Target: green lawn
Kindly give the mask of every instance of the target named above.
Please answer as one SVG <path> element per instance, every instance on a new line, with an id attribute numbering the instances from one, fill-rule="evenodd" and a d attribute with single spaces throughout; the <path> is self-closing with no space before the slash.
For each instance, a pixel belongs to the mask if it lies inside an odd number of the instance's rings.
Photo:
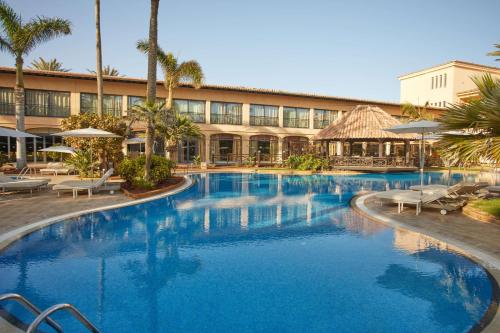
<path id="1" fill-rule="evenodd" d="M 477 200 L 470 203 L 471 206 L 478 209 L 488 213 L 500 219 L 500 198 L 496 198 L 496 199 L 481 200 Z"/>

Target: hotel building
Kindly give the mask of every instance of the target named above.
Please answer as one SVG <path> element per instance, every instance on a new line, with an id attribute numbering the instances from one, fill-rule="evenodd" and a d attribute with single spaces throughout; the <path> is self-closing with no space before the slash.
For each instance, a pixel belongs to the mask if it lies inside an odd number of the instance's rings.
<path id="1" fill-rule="evenodd" d="M 190 118 L 201 128 L 202 138 L 196 139 L 187 138 L 181 142 L 173 158 L 180 163 L 190 162 L 198 154 L 203 161 L 216 164 L 239 163 L 247 156 L 259 155 L 259 160 L 271 162 L 286 158 L 292 154 L 298 154 L 306 150 L 315 134 L 346 112 L 361 104 L 369 104 L 378 106 L 393 116 L 400 116 L 400 104 L 395 103 L 261 89 L 208 85 L 196 90 L 187 84 L 174 90 L 174 101 L 179 113 Z M 27 139 L 28 162 L 46 162 L 48 157 L 37 151 L 60 142 L 60 138 L 50 135 L 59 131 L 62 120 L 67 116 L 96 111 L 96 75 L 32 70 L 24 71 L 25 91 L 25 130 L 40 137 L 36 139 Z M 146 80 L 126 77 L 115 77 L 105 76 L 104 81 L 104 113 L 125 117 L 131 106 L 145 99 Z M 14 100 L 15 70 L 9 67 L 0 67 L 0 126 L 15 128 L 15 109 Z M 15 139 L 0 137 L 0 152 L 12 154 L 15 150 Z M 158 82 L 157 91 L 158 98 L 165 98 L 167 94 L 162 82 Z M 145 129 L 139 124 L 133 129 L 138 137 Z M 156 153 L 162 153 L 161 148 L 156 147 Z"/>
<path id="2" fill-rule="evenodd" d="M 493 78 L 500 79 L 500 68 L 475 64 L 462 61 L 452 61 L 447 63 L 404 75 L 399 77 L 400 83 L 400 103 L 410 102 L 411 104 L 424 105 L 427 101 L 431 107 L 444 107 L 451 103 L 457 103 L 478 97 L 478 91 L 472 79 L 474 77 L 480 77 L 486 74 L 490 74 Z"/>

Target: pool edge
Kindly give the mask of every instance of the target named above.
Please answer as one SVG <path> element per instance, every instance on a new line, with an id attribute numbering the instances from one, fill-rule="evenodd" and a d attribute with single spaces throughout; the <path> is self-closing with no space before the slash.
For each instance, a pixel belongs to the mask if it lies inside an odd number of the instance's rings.
<path id="1" fill-rule="evenodd" d="M 500 313 L 499 309 L 500 297 L 500 261 L 481 250 L 473 246 L 451 238 L 444 237 L 433 232 L 425 229 L 407 225 L 399 221 L 384 215 L 382 215 L 368 208 L 365 204 L 366 200 L 377 194 L 377 192 L 372 193 L 355 195 L 350 201 L 350 205 L 354 211 L 367 218 L 395 229 L 407 230 L 421 234 L 431 239 L 444 242 L 451 246 L 453 250 L 463 255 L 484 268 L 492 284 L 492 301 L 482 317 L 471 329 L 469 333 L 481 332 L 484 333 L 491 333 L 500 332 Z"/>
<path id="2" fill-rule="evenodd" d="M 73 212 L 41 220 L 42 221 L 35 222 L 19 227 L 0 235 L 0 252 L 14 242 L 20 239 L 26 235 L 49 225 L 60 222 L 67 219 L 72 218 L 86 214 L 98 212 L 131 206 L 157 200 L 176 194 L 188 189 L 195 183 L 190 175 L 184 175 L 185 183 L 179 187 L 175 188 L 170 191 L 146 198 L 133 200 L 132 201 L 95 208 Z"/>

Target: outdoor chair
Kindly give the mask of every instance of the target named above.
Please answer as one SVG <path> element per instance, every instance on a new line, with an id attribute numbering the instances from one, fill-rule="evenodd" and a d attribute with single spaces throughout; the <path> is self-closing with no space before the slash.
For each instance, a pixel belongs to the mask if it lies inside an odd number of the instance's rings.
<path id="1" fill-rule="evenodd" d="M 398 213 L 400 214 L 404 208 L 404 204 L 415 205 L 416 207 L 416 215 L 419 215 L 423 207 L 434 208 L 440 209 L 440 213 L 444 216 L 447 212 L 457 210 L 464 206 L 466 201 L 459 199 L 449 198 L 447 192 L 441 191 L 430 193 L 420 193 L 419 191 L 405 190 L 391 190 L 389 191 L 381 192 L 376 194 L 376 198 L 381 201 L 390 201 L 398 204 Z"/>
<path id="2" fill-rule="evenodd" d="M 48 179 L 16 179 L 6 176 L 1 175 L 0 178 L 0 189 L 2 193 L 5 192 L 30 191 L 31 196 L 33 194 L 33 190 L 40 190 L 48 185 L 49 181 Z"/>
<path id="3" fill-rule="evenodd" d="M 75 169 L 61 162 L 49 162 L 46 168 L 40 169 L 40 174 L 49 173 L 47 174 L 52 174 L 56 176 L 60 174 L 69 174 Z"/>
<path id="4" fill-rule="evenodd" d="M 71 190 L 73 194 L 73 198 L 76 199 L 78 196 L 78 191 L 86 190 L 88 193 L 88 197 L 91 197 L 94 191 L 97 191 L 101 189 L 106 189 L 106 181 L 110 178 L 114 171 L 112 167 L 99 179 L 95 180 L 67 181 L 62 182 L 53 186 L 53 190 L 57 191 L 59 197 L 61 191 L 66 191 Z M 107 187 L 110 191 L 114 190 L 114 188 Z"/>

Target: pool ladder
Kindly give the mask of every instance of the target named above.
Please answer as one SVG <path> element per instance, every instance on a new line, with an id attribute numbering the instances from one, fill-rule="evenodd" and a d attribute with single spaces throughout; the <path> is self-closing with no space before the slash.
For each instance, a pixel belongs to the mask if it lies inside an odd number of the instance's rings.
<path id="1" fill-rule="evenodd" d="M 26 331 L 26 333 L 35 333 L 42 322 L 46 321 L 48 325 L 52 327 L 56 332 L 60 333 L 64 332 L 61 326 L 51 318 L 49 316 L 56 312 L 64 310 L 68 311 L 71 314 L 91 332 L 94 333 L 101 333 L 75 306 L 66 303 L 54 305 L 43 311 L 38 308 L 21 295 L 13 293 L 6 294 L 0 295 L 0 302 L 5 301 L 14 301 L 21 305 L 26 309 L 33 313 L 36 317 L 34 321 L 29 326 Z"/>

